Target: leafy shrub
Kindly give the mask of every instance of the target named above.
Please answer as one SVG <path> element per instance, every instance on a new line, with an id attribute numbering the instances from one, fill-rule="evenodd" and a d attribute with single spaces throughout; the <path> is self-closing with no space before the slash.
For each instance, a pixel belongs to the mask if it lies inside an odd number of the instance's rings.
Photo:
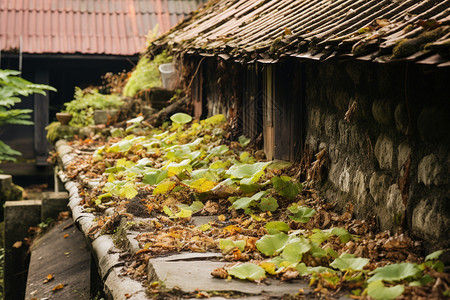
<path id="1" fill-rule="evenodd" d="M 31 125 L 34 123 L 30 120 L 32 109 L 13 109 L 14 106 L 22 101 L 21 96 L 28 96 L 34 93 L 39 93 L 45 95 L 45 90 L 57 91 L 56 89 L 50 86 L 41 84 L 34 84 L 18 76 L 20 72 L 12 70 L 0 70 L 0 127 L 7 124 L 27 125 Z M 15 161 L 15 155 L 20 155 L 21 153 L 15 150 L 0 140 L 0 161 Z"/>
<path id="2" fill-rule="evenodd" d="M 162 85 L 160 75 L 158 67 L 162 64 L 172 62 L 172 57 L 167 55 L 167 51 L 163 51 L 162 53 L 158 55 L 152 60 L 151 60 L 145 56 L 142 56 L 137 65 L 135 69 L 132 73 L 125 86 L 123 92 L 123 96 L 129 97 L 133 97 L 138 91 L 148 89 L 154 87 L 159 87 Z"/>
<path id="3" fill-rule="evenodd" d="M 123 102 L 120 96 L 116 94 L 106 95 L 100 93 L 95 89 L 89 89 L 82 90 L 78 87 L 76 87 L 75 90 L 74 98 L 71 102 L 65 103 L 66 108 L 65 112 L 72 113 L 73 117 L 69 124 L 72 126 L 81 127 L 95 124 L 93 118 L 95 109 L 96 110 L 118 108 L 123 104 Z"/>

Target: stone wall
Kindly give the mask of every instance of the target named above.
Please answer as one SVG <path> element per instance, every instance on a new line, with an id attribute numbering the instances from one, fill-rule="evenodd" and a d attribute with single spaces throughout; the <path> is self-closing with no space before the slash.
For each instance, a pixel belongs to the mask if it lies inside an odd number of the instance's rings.
<path id="1" fill-rule="evenodd" d="M 340 208 L 352 201 L 358 217 L 376 216 L 381 229 L 397 230 L 401 227 L 408 229 L 416 236 L 425 240 L 430 248 L 449 247 L 450 209 L 449 171 L 450 167 L 449 138 L 450 119 L 449 100 L 450 91 L 448 83 L 449 68 L 438 68 L 406 63 L 377 64 L 349 60 L 329 62 L 305 62 L 306 142 L 307 146 L 316 153 L 326 147 L 331 162 L 327 180 L 322 187 L 331 199 L 337 199 Z M 344 120 L 347 112 L 348 120 Z"/>

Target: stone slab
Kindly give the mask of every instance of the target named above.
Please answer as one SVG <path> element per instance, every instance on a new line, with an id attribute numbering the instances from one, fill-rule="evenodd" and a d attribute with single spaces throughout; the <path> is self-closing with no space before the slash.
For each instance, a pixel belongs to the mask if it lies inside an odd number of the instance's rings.
<path id="1" fill-rule="evenodd" d="M 74 220 L 68 219 L 53 228 L 33 244 L 28 275 L 25 299 L 37 298 L 38 299 L 89 299 L 90 287 L 90 254 L 85 243 L 84 238 L 74 225 L 64 230 L 65 227 L 70 225 Z M 44 284 L 44 281 L 49 274 L 54 275 L 54 280 Z M 58 284 L 64 284 L 63 288 L 55 292 L 51 290 Z M 66 238 L 63 237 L 68 234 Z"/>
<path id="2" fill-rule="evenodd" d="M 53 193 L 48 193 L 43 197 L 42 202 L 41 214 L 41 218 L 44 222 L 47 218 L 51 218 L 56 219 L 59 213 L 63 211 L 67 211 L 69 207 L 67 207 L 69 196 L 67 192 L 51 192 Z"/>
<path id="3" fill-rule="evenodd" d="M 204 291 L 234 291 L 246 294 L 253 295 L 282 296 L 286 294 L 294 294 L 298 293 L 299 289 L 308 289 L 308 284 L 300 280 L 296 280 L 291 282 L 282 282 L 278 280 L 267 279 L 265 283 L 259 284 L 246 281 L 236 280 L 227 281 L 229 280 L 215 278 L 210 275 L 213 270 L 225 266 L 226 262 L 207 260 L 211 258 L 211 253 L 199 254 L 185 255 L 186 260 L 179 260 L 183 256 L 177 255 L 153 259 L 150 260 L 148 273 L 152 281 L 162 280 L 167 288 L 171 289 L 176 287 L 186 292 L 193 292 L 197 290 Z"/>

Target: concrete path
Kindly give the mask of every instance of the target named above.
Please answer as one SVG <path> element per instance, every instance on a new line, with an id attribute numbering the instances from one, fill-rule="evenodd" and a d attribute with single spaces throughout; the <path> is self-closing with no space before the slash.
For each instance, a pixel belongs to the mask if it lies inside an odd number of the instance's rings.
<path id="1" fill-rule="evenodd" d="M 35 299 L 89 299 L 90 289 L 90 252 L 87 247 L 83 236 L 79 230 L 72 224 L 73 220 L 69 218 L 56 226 L 35 242 L 32 247 L 31 257 L 27 282 L 26 293 L 25 300 Z M 44 282 L 49 274 L 55 278 L 44 284 Z M 61 289 L 52 290 L 59 285 L 64 285 Z"/>

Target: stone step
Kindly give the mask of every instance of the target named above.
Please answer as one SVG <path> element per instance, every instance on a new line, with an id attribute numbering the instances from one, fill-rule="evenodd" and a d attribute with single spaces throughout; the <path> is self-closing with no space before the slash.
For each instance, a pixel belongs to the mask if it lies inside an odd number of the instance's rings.
<path id="1" fill-rule="evenodd" d="M 31 255 L 25 295 L 25 299 L 89 299 L 90 297 L 90 252 L 87 247 L 83 236 L 77 228 L 73 225 L 73 220 L 69 218 L 56 226 L 35 242 L 31 248 Z M 44 284 L 44 281 L 50 273 L 54 279 Z M 64 286 L 60 289 L 55 291 L 52 289 L 61 284 Z"/>

